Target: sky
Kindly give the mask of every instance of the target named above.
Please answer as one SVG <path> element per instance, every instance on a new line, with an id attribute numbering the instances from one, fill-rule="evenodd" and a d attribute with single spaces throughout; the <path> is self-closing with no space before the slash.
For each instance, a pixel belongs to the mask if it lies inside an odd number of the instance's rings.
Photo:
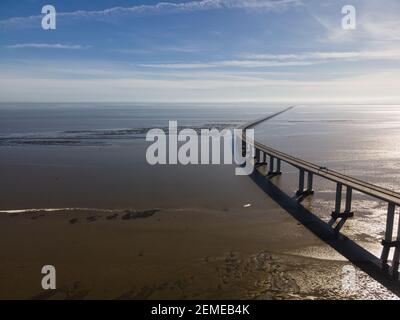
<path id="1" fill-rule="evenodd" d="M 101 0 L 45 0 L 1 0 L 0 5 L 0 102 L 84 102 L 88 101 L 109 102 L 245 102 L 336 103 L 400 103 L 400 0 L 191 0 L 140 1 L 126 0 L 107 1 Z M 43 30 L 42 25 L 42 6 L 52 4 L 57 12 L 55 30 Z M 347 31 L 342 28 L 343 5 L 353 5 L 356 10 L 356 29 Z"/>

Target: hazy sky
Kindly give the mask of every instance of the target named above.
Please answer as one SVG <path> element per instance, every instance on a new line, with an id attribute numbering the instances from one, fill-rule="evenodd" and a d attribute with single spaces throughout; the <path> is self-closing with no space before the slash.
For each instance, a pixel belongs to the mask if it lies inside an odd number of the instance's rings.
<path id="1" fill-rule="evenodd" d="M 98 101 L 145 102 L 274 101 L 302 103 L 315 101 L 332 102 L 400 102 L 400 1 L 396 0 L 310 0 L 207 0 L 191 1 L 175 0 L 167 2 L 122 0 L 112 1 L 71 1 L 0 0 L 0 101 Z M 44 4 L 53 4 L 57 11 L 57 30 L 43 30 L 41 26 L 41 9 Z M 352 4 L 357 10 L 357 30 L 342 30 L 342 6 Z"/>

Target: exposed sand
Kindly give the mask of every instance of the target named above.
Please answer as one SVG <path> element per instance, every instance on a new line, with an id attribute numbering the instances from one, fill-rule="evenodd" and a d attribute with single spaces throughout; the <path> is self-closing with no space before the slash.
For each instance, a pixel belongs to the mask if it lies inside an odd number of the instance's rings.
<path id="1" fill-rule="evenodd" d="M 341 269 L 348 262 L 309 258 L 281 253 L 297 249 L 324 245 L 293 219 L 272 204 L 264 212 L 250 211 L 220 211 L 185 209 L 176 211 L 163 210 L 139 217 L 134 216 L 127 220 L 126 213 L 85 212 L 61 212 L 5 214 L 0 215 L 1 234 L 0 298 L 77 299 L 85 298 L 124 299 L 180 299 L 203 298 L 208 299 L 233 298 L 237 299 L 304 298 L 394 298 L 391 294 L 360 271 L 359 283 L 363 289 L 347 293 L 341 289 Z M 57 272 L 57 290 L 44 292 L 40 286 L 41 278 L 40 269 L 45 264 L 55 265 Z"/>

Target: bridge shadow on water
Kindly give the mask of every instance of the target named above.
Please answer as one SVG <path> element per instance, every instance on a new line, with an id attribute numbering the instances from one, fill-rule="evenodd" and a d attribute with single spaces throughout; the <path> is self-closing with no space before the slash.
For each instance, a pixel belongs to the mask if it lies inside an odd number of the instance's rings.
<path id="1" fill-rule="evenodd" d="M 302 205 L 297 199 L 290 196 L 281 190 L 267 177 L 256 170 L 249 176 L 264 192 L 293 217 L 310 231 L 346 258 L 352 263 L 370 276 L 396 295 L 400 297 L 400 282 L 392 277 L 388 271 L 383 271 L 380 259 L 341 233 L 334 230 L 331 225 L 323 221 Z"/>

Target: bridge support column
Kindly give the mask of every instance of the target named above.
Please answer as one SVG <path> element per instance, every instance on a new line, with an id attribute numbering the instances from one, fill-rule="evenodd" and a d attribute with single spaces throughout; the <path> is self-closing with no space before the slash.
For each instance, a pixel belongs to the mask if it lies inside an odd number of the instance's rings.
<path id="1" fill-rule="evenodd" d="M 277 174 L 281 174 L 281 160 L 277 158 L 277 165 L 276 172 Z"/>
<path id="2" fill-rule="evenodd" d="M 297 196 L 301 196 L 303 198 L 314 193 L 313 188 L 313 175 L 311 172 L 307 172 L 307 186 L 306 190 L 304 190 L 305 172 L 305 170 L 304 169 L 300 169 L 299 178 L 299 188 L 297 192 L 296 193 Z"/>
<path id="3" fill-rule="evenodd" d="M 261 155 L 261 151 L 260 150 L 256 148 L 255 150 L 255 154 L 254 161 L 255 159 L 255 164 L 259 164 L 260 162 Z"/>
<path id="4" fill-rule="evenodd" d="M 352 191 L 352 187 L 347 187 L 346 192 L 346 197 L 345 208 L 344 212 L 341 212 L 342 191 L 342 189 L 343 185 L 341 183 L 337 183 L 336 192 L 335 209 L 332 213 L 331 217 L 335 219 L 340 218 L 344 218 L 346 219 L 354 216 L 353 212 L 351 212 Z"/>
<path id="5" fill-rule="evenodd" d="M 267 175 L 269 177 L 275 176 L 276 175 L 280 175 L 281 173 L 280 169 L 281 167 L 281 163 L 280 159 L 274 157 L 270 155 L 269 158 L 269 169 Z M 275 159 L 276 160 L 276 164 L 277 166 L 275 170 Z"/>
<path id="6" fill-rule="evenodd" d="M 346 214 L 350 214 L 352 215 L 351 209 L 352 195 L 352 189 L 351 187 L 347 187 L 346 192 L 346 197 L 345 208 L 345 212 Z"/>
<path id="7" fill-rule="evenodd" d="M 299 169 L 299 178 L 298 189 L 296 193 L 296 195 L 300 196 L 301 195 L 304 193 L 304 173 L 305 173 L 304 169 Z"/>
<path id="8" fill-rule="evenodd" d="M 267 164 L 266 160 L 267 156 L 266 153 L 261 150 L 257 149 L 255 159 L 255 166 L 262 166 Z"/>
<path id="9" fill-rule="evenodd" d="M 393 273 L 395 273 L 395 263 L 397 267 L 396 271 L 398 271 L 399 264 L 398 266 L 399 247 L 399 241 L 392 241 L 393 227 L 394 223 L 395 211 L 395 203 L 389 203 L 388 206 L 386 225 L 385 235 L 382 241 L 383 248 L 381 256 L 382 265 L 384 269 L 387 269 L 387 262 L 391 247 L 396 247 L 397 253 L 397 257 L 394 257 L 393 260 Z M 399 240 L 399 229 L 398 231 L 397 240 Z M 396 263 L 395 258 L 398 259 Z M 400 218 L 399 223 L 400 225 Z"/>
<path id="10" fill-rule="evenodd" d="M 314 192 L 313 189 L 313 173 L 309 172 L 308 173 L 307 190 L 306 192 L 309 194 L 312 194 Z"/>
<path id="11" fill-rule="evenodd" d="M 260 162 L 259 160 L 260 165 L 265 165 L 266 163 L 266 154 L 262 151 L 260 151 Z"/>
<path id="12" fill-rule="evenodd" d="M 333 218 L 337 218 L 340 214 L 341 207 L 342 193 L 342 185 L 341 183 L 337 183 L 336 188 L 335 206 L 335 208 L 333 212 L 332 211 L 332 216 Z"/>
<path id="13" fill-rule="evenodd" d="M 269 156 L 269 166 L 268 175 L 272 175 L 274 172 L 274 158 L 273 156 Z"/>
<path id="14" fill-rule="evenodd" d="M 340 220 L 334 228 L 334 232 L 339 232 L 347 220 L 349 218 L 353 217 L 353 212 L 349 211 L 351 210 L 352 188 L 348 186 L 347 185 L 346 193 L 346 197 L 345 208 L 344 212 L 341 212 L 342 189 L 343 185 L 342 184 L 338 182 L 336 187 L 336 191 L 335 210 L 331 213 L 332 218 L 329 223 L 330 225 L 334 224 L 336 220 L 340 218 Z"/>
<path id="15" fill-rule="evenodd" d="M 395 245 L 395 249 L 393 257 L 393 265 L 392 263 L 393 274 L 394 278 L 398 279 L 399 274 L 400 256 L 400 217 L 399 215 L 398 224 L 397 235 L 396 240 L 394 244 Z"/>

